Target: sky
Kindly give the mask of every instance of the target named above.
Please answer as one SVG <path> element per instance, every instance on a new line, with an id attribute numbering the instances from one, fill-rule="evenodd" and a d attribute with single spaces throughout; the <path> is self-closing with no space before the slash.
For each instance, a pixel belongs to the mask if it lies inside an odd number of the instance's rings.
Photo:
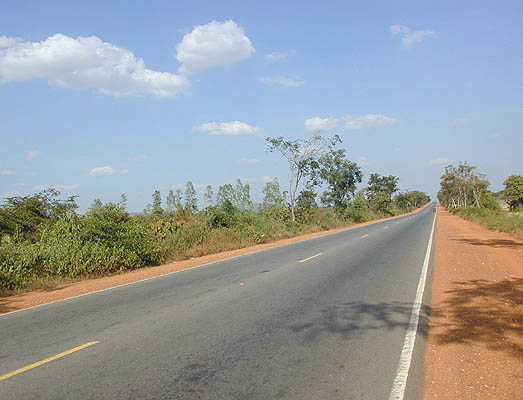
<path id="1" fill-rule="evenodd" d="M 65 198 L 76 194 L 80 210 L 86 210 L 94 199 L 117 202 L 125 192 L 129 211 L 141 211 L 151 201 L 152 192 L 159 189 L 164 199 L 170 189 L 183 189 L 190 179 L 201 197 L 207 184 L 217 192 L 219 186 L 239 179 L 250 185 L 252 201 L 262 202 L 264 184 L 276 176 L 285 190 L 289 177 L 287 164 L 275 153 L 267 153 L 265 136 L 304 140 L 319 132 L 324 136 L 340 135 L 349 159 L 358 163 L 364 174 L 362 188 L 371 173 L 399 176 L 401 190 L 423 190 L 435 199 L 444 166 L 466 161 L 488 176 L 493 192 L 503 189 L 503 181 L 511 174 L 523 174 L 523 1 L 269 1 L 53 1 L 2 0 L 0 8 L 0 203 L 7 197 L 29 195 L 52 186 Z"/>

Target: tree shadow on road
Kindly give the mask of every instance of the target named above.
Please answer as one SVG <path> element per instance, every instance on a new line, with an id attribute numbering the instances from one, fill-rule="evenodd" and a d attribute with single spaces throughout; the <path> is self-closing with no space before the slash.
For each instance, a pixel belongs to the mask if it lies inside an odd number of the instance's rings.
<path id="1" fill-rule="evenodd" d="M 292 325 L 288 328 L 295 333 L 304 333 L 307 341 L 313 342 L 319 340 L 322 335 L 338 335 L 345 339 L 349 339 L 355 335 L 362 334 L 369 331 L 398 329 L 407 329 L 412 311 L 412 303 L 398 302 L 382 302 L 376 303 L 350 302 L 345 304 L 328 306 L 320 310 L 317 316 L 310 321 Z M 423 306 L 418 327 L 418 332 L 426 337 L 428 329 L 428 317 L 431 312 L 430 306 Z"/>
<path id="2" fill-rule="evenodd" d="M 504 239 L 491 239 L 487 240 L 473 239 L 462 238 L 464 239 L 456 239 L 461 242 L 472 245 L 479 246 L 487 246 L 495 248 L 519 248 L 523 247 L 523 243 L 514 240 Z"/>
<path id="3" fill-rule="evenodd" d="M 453 282 L 457 288 L 446 292 L 451 296 L 446 300 L 434 306 L 430 322 L 437 343 L 442 345 L 453 344 L 485 344 L 489 349 L 504 352 L 512 356 L 523 359 L 523 278 L 494 282 L 483 280 L 473 280 L 458 282 Z"/>

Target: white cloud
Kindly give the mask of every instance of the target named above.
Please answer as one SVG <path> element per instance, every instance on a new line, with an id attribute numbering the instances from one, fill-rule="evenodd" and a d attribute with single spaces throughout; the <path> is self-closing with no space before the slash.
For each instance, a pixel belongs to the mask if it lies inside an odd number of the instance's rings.
<path id="1" fill-rule="evenodd" d="M 450 159 L 441 157 L 439 158 L 431 159 L 428 164 L 432 166 L 433 165 L 443 165 L 448 163 Z"/>
<path id="2" fill-rule="evenodd" d="M 10 176 L 15 174 L 16 173 L 12 170 L 8 168 L 5 168 L 0 170 L 0 176 Z"/>
<path id="3" fill-rule="evenodd" d="M 115 169 L 111 166 L 105 166 L 101 167 L 96 167 L 91 170 L 88 174 L 90 176 L 106 176 L 119 175 L 123 175 L 128 173 L 128 170 L 126 169 L 119 170 Z"/>
<path id="4" fill-rule="evenodd" d="M 368 129 L 375 128 L 379 128 L 390 127 L 395 125 L 399 122 L 396 119 L 382 115 L 376 114 L 369 114 L 357 117 L 353 117 L 349 115 L 343 117 L 343 121 L 342 126 L 343 130 L 348 131 Z"/>
<path id="5" fill-rule="evenodd" d="M 305 121 L 305 130 L 312 132 L 329 131 L 338 128 L 339 124 L 339 120 L 336 118 L 327 118 L 313 117 Z"/>
<path id="6" fill-rule="evenodd" d="M 339 128 L 342 131 L 348 131 L 390 127 L 396 125 L 399 121 L 393 118 L 378 114 L 368 114 L 355 117 L 349 115 L 339 118 L 332 117 L 328 118 L 313 117 L 305 121 L 305 130 L 313 132 L 324 131 L 328 131 Z"/>
<path id="7" fill-rule="evenodd" d="M 190 85 L 188 79 L 182 76 L 166 72 L 154 71 L 146 68 L 143 59 L 137 57 L 130 51 L 106 42 L 95 36 L 73 38 L 57 33 L 40 42 L 25 42 L 12 38 L 2 37 L 2 41 L 6 46 L 0 49 L 0 83 L 37 79 L 47 79 L 50 85 L 80 89 L 94 89 L 102 93 L 117 96 L 136 96 L 151 95 L 161 97 L 173 97 L 185 91 Z"/>
<path id="8" fill-rule="evenodd" d="M 34 160 L 38 158 L 42 155 L 42 153 L 38 151 L 27 151 L 25 154 L 26 161 L 27 160 Z"/>
<path id="9" fill-rule="evenodd" d="M 10 191 L 12 192 L 8 192 L 1 194 L 0 193 L 0 198 L 7 198 L 9 197 L 20 196 L 21 193 L 17 191 Z"/>
<path id="10" fill-rule="evenodd" d="M 211 122 L 202 124 L 193 128 L 193 130 L 208 134 L 212 136 L 260 136 L 263 130 L 259 127 L 254 127 L 246 123 L 239 121 L 232 121 L 230 122 Z"/>
<path id="11" fill-rule="evenodd" d="M 259 159 L 253 158 L 240 158 L 242 159 L 238 160 L 238 163 L 243 164 L 251 165 L 253 164 L 257 164 L 261 162 Z"/>
<path id="12" fill-rule="evenodd" d="M 16 37 L 0 36 L 0 49 L 3 48 L 10 47 L 21 41 L 21 39 Z"/>
<path id="13" fill-rule="evenodd" d="M 464 117 L 462 118 L 458 118 L 454 119 L 451 123 L 451 126 L 458 127 L 465 126 L 469 124 L 470 124 L 471 120 L 470 118 Z"/>
<path id="14" fill-rule="evenodd" d="M 189 75 L 203 72 L 213 68 L 227 66 L 246 59 L 255 51 L 249 39 L 244 33 L 243 28 L 239 27 L 234 21 L 230 20 L 225 22 L 213 21 L 208 24 L 196 26 L 190 33 L 186 34 L 178 45 L 176 59 L 182 64 L 179 68 L 179 72 L 184 75 Z"/>
<path id="15" fill-rule="evenodd" d="M 265 56 L 266 61 L 273 63 L 278 62 L 282 62 L 287 60 L 297 54 L 295 50 L 289 50 L 291 51 L 283 52 L 274 52 L 270 53 Z"/>
<path id="16" fill-rule="evenodd" d="M 436 35 L 434 31 L 430 30 L 420 30 L 416 31 L 406 26 L 400 25 L 392 25 L 391 28 L 391 32 L 393 36 L 399 35 L 401 36 L 403 45 L 407 47 L 414 43 L 420 42 L 426 37 L 435 37 Z"/>
<path id="17" fill-rule="evenodd" d="M 43 190 L 51 188 L 51 189 L 60 190 L 71 190 L 75 189 L 79 187 L 79 184 L 66 185 L 58 184 L 42 184 L 34 186 L 34 190 L 40 191 Z"/>
<path id="18" fill-rule="evenodd" d="M 265 77 L 261 78 L 261 80 L 264 84 L 269 85 L 276 85 L 281 86 L 287 88 L 291 87 L 296 88 L 301 86 L 306 82 L 302 81 L 296 80 L 283 76 L 273 76 L 269 77 Z"/>

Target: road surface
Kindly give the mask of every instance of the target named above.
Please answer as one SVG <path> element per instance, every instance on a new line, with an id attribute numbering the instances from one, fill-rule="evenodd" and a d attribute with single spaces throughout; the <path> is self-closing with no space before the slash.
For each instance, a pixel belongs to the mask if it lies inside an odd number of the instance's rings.
<path id="1" fill-rule="evenodd" d="M 80 297 L 0 316 L 0 399 L 6 399 L 380 399 L 388 399 L 399 362 L 435 215 L 431 206 L 415 214 L 231 259 L 194 269 Z M 419 398 L 422 381 L 421 358 L 425 325 L 422 314 L 405 398 Z"/>

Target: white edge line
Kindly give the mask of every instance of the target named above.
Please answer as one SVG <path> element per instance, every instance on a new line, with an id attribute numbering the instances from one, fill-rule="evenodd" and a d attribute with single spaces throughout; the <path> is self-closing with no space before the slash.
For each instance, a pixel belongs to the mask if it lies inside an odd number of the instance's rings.
<path id="1" fill-rule="evenodd" d="M 431 251 L 436 215 L 434 215 L 434 218 L 422 270 L 419 281 L 410 319 L 406 334 L 404 343 L 396 372 L 396 376 L 393 382 L 389 398 L 389 400 L 402 400 L 404 396 L 415 343 L 420 314 L 424 292 Z"/>
<path id="2" fill-rule="evenodd" d="M 0 319 L 4 316 L 10 315 L 15 313 L 53 304 L 86 296 L 135 284 L 146 281 L 163 277 L 174 274 L 208 266 L 214 264 L 257 253 L 280 247 L 287 246 L 311 240 L 322 238 L 326 236 L 335 235 L 351 230 L 363 229 L 363 228 L 385 221 L 378 221 L 372 222 L 362 227 L 354 226 L 350 226 L 341 231 L 329 233 L 321 236 L 302 240 L 297 242 L 293 242 L 254 251 L 207 263 L 194 266 L 180 270 L 170 272 L 155 276 L 110 287 L 70 297 L 36 305 L 0 314 Z M 397 219 L 405 218 L 407 216 L 399 216 Z M 425 208 L 416 212 L 416 213 L 424 211 Z"/>

